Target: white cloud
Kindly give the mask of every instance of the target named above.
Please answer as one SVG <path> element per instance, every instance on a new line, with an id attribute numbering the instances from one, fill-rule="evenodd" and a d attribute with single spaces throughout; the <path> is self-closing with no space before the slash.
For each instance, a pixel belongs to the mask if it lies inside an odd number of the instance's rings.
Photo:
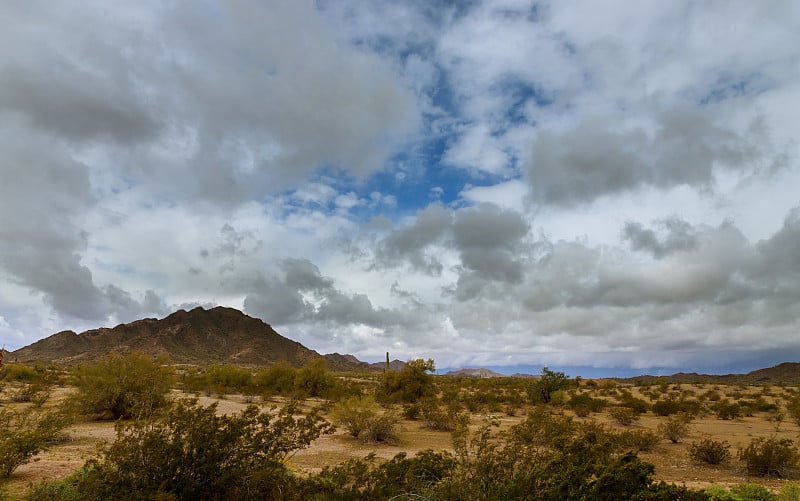
<path id="1" fill-rule="evenodd" d="M 800 351 L 794 336 L 799 325 L 797 189 L 800 176 L 796 121 L 800 104 L 800 52 L 794 42 L 800 9 L 794 2 L 706 4 L 684 1 L 660 3 L 467 2 L 448 6 L 422 2 L 298 2 L 167 5 L 151 1 L 119 5 L 5 4 L 0 7 L 0 124 L 0 336 L 20 345 L 64 328 L 82 329 L 163 313 L 183 304 L 223 304 L 245 309 L 313 348 L 379 358 L 388 350 L 398 357 L 433 356 L 439 365 L 576 364 L 646 368 L 653 365 L 697 366 L 777 359 Z"/>

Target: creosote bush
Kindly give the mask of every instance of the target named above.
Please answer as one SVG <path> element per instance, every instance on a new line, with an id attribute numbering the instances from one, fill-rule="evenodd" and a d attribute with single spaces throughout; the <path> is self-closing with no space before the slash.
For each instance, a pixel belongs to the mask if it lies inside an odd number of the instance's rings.
<path id="1" fill-rule="evenodd" d="M 689 452 L 690 458 L 696 461 L 713 465 L 717 465 L 726 461 L 731 458 L 730 445 L 725 441 L 718 441 L 711 439 L 705 439 L 698 442 L 692 442 L 689 447 Z"/>
<path id="2" fill-rule="evenodd" d="M 673 443 L 677 443 L 688 434 L 690 420 L 685 416 L 671 416 L 658 425 L 658 432 Z"/>
<path id="3" fill-rule="evenodd" d="M 633 409 L 626 407 L 614 407 L 609 413 L 612 418 L 618 423 L 624 426 L 630 426 L 636 422 L 640 420 L 640 414 Z"/>
<path id="4" fill-rule="evenodd" d="M 179 401 L 163 420 L 142 420 L 127 424 L 117 423 L 117 439 L 106 448 L 103 458 L 90 464 L 87 473 L 81 480 L 80 489 L 86 493 L 88 499 L 232 499 L 237 498 L 256 499 L 250 492 L 260 492 L 259 499 L 268 499 L 292 482 L 285 463 L 287 455 L 308 445 L 322 434 L 333 433 L 334 427 L 314 412 L 298 418 L 296 408 L 288 406 L 274 413 L 264 412 L 252 405 L 237 414 L 217 416 L 215 403 L 207 407 L 199 406 L 195 400 Z"/>
<path id="5" fill-rule="evenodd" d="M 748 473 L 752 475 L 765 476 L 772 476 L 785 478 L 794 472 L 798 462 L 798 453 L 791 439 L 783 439 L 759 437 L 752 439 L 747 447 L 738 451 L 738 458 L 745 463 Z"/>
<path id="6" fill-rule="evenodd" d="M 40 411 L 15 411 L 3 408 L 0 412 L 0 479 L 9 477 L 14 470 L 21 465 L 26 463 L 38 453 L 50 447 L 59 437 L 63 429 L 68 423 L 67 415 L 60 410 Z"/>
<path id="7" fill-rule="evenodd" d="M 376 418 L 378 413 L 378 407 L 373 397 L 352 397 L 336 404 L 333 410 L 333 416 L 336 423 L 343 427 L 352 437 L 357 438 L 361 435 L 368 426 L 370 421 Z"/>
<path id="8" fill-rule="evenodd" d="M 155 362 L 152 357 L 139 353 L 134 353 L 126 356 L 110 355 L 95 363 L 79 367 L 74 371 L 75 383 L 79 391 L 73 400 L 78 412 L 98 415 L 102 418 L 123 419 L 148 416 L 168 405 L 168 396 L 173 380 L 173 373 L 171 368 L 165 365 L 163 360 Z"/>

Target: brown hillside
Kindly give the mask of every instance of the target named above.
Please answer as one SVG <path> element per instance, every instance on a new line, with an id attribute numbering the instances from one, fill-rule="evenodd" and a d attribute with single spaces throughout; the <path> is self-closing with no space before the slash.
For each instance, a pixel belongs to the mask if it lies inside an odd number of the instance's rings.
<path id="1" fill-rule="evenodd" d="M 9 354 L 7 360 L 25 363 L 36 362 L 71 364 L 95 360 L 112 353 L 128 353 L 137 351 L 156 356 L 166 356 L 174 363 L 200 364 L 225 363 L 263 366 L 283 359 L 298 367 L 322 356 L 299 343 L 283 337 L 262 320 L 248 316 L 234 308 L 216 307 L 208 310 L 198 307 L 190 311 L 180 310 L 162 319 L 148 318 L 110 328 L 93 329 L 79 334 L 69 331 L 62 331 Z M 327 358 L 329 368 L 335 370 L 350 370 L 361 368 L 359 364 L 342 359 Z"/>

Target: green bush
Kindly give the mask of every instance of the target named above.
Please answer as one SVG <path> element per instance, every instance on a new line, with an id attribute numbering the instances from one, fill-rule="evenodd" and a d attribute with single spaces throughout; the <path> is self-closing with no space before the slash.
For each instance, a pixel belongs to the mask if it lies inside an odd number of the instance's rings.
<path id="1" fill-rule="evenodd" d="M 397 424 L 399 420 L 397 416 L 391 413 L 384 413 L 386 414 L 373 416 L 366 421 L 364 430 L 360 433 L 360 438 L 366 442 L 381 442 L 395 445 L 399 443 L 399 435 L 397 431 Z"/>
<path id="2" fill-rule="evenodd" d="M 265 370 L 258 372 L 254 377 L 254 384 L 259 391 L 270 394 L 274 394 L 287 396 L 292 394 L 295 390 L 296 386 L 297 370 L 288 361 L 278 361 Z"/>
<path id="3" fill-rule="evenodd" d="M 34 368 L 21 364 L 13 363 L 7 363 L 9 364 L 4 364 L 0 370 L 0 379 L 7 381 L 21 381 L 29 383 L 39 381 L 41 378 L 41 373 Z"/>
<path id="4" fill-rule="evenodd" d="M 711 501 L 773 501 L 778 498 L 766 488 L 758 484 L 750 483 L 744 483 L 731 486 L 729 491 L 721 486 L 710 486 L 703 490 L 709 496 Z"/>
<path id="5" fill-rule="evenodd" d="M 588 393 L 583 393 L 581 394 L 577 394 L 572 396 L 567 403 L 567 406 L 574 411 L 577 415 L 582 417 L 587 415 L 592 412 L 599 412 L 603 410 L 607 404 L 605 400 L 591 397 Z"/>
<path id="6" fill-rule="evenodd" d="M 213 364 L 208 367 L 201 373 L 186 377 L 184 383 L 185 389 L 200 390 L 210 393 L 213 392 L 224 394 L 234 392 L 247 392 L 254 387 L 254 379 L 250 371 L 230 365 Z"/>
<path id="7" fill-rule="evenodd" d="M 272 491 L 279 492 L 282 485 L 290 483 L 285 464 L 287 455 L 308 445 L 322 434 L 332 433 L 335 428 L 314 412 L 296 418 L 297 408 L 288 405 L 276 413 L 261 412 L 256 406 L 250 406 L 238 414 L 217 416 L 216 404 L 204 408 L 193 401 L 179 401 L 162 421 L 135 421 L 128 425 L 117 423 L 117 439 L 105 449 L 103 458 L 93 464 L 91 471 L 78 485 L 87 498 L 112 499 L 232 499 L 245 496 L 245 489 L 261 492 L 260 498 L 271 498 Z"/>
<path id="8" fill-rule="evenodd" d="M 334 421 L 345 429 L 353 437 L 357 439 L 367 426 L 367 423 L 377 415 L 377 405 L 371 397 L 353 397 L 337 403 L 333 410 Z"/>
<path id="9" fill-rule="evenodd" d="M 383 387 L 379 396 L 381 400 L 389 402 L 399 402 L 414 403 L 423 398 L 432 396 L 434 392 L 432 376 L 427 373 L 435 371 L 435 364 L 433 360 L 416 359 L 408 361 L 400 371 L 387 371 L 384 375 Z"/>
<path id="10" fill-rule="evenodd" d="M 737 403 L 733 403 L 726 400 L 725 401 L 721 401 L 714 405 L 713 409 L 719 419 L 725 420 L 738 419 L 741 415 L 741 407 Z"/>
<path id="11" fill-rule="evenodd" d="M 626 407 L 614 407 L 609 413 L 614 420 L 621 425 L 626 426 L 630 426 L 636 422 L 640 420 L 640 414 L 633 409 Z"/>
<path id="12" fill-rule="evenodd" d="M 688 434 L 689 426 L 689 422 L 687 418 L 683 416 L 669 417 L 658 426 L 658 432 L 673 443 L 677 443 Z"/>
<path id="13" fill-rule="evenodd" d="M 59 410 L 52 410 L 47 412 L 13 411 L 9 409 L 0 409 L 0 479 L 9 477 L 17 467 L 30 461 L 32 457 L 51 446 L 60 435 L 63 429 L 68 423 L 67 415 Z"/>
<path id="14" fill-rule="evenodd" d="M 303 394 L 310 397 L 325 397 L 329 396 L 336 385 L 335 378 L 326 370 L 326 363 L 324 358 L 319 358 L 312 361 L 297 372 L 296 381 L 296 388 Z"/>
<path id="15" fill-rule="evenodd" d="M 798 454 L 791 439 L 783 439 L 759 437 L 752 439 L 747 447 L 738 451 L 738 458 L 745 463 L 748 473 L 752 475 L 781 477 L 785 478 L 791 474 L 797 465 Z"/>
<path id="16" fill-rule="evenodd" d="M 79 412 L 98 415 L 102 418 L 123 419 L 148 416 L 168 405 L 167 396 L 173 381 L 172 369 L 164 365 L 162 361 L 153 361 L 152 357 L 139 353 L 135 353 L 125 356 L 111 355 L 95 363 L 77 368 L 74 373 L 78 393 L 73 400 Z"/>
<path id="17" fill-rule="evenodd" d="M 445 409 L 438 405 L 434 399 L 423 401 L 421 408 L 423 427 L 432 430 L 449 432 L 454 430 L 463 417 L 468 419 L 467 415 L 461 413 L 456 406 L 451 406 Z"/>
<path id="18" fill-rule="evenodd" d="M 692 460 L 713 465 L 717 465 L 726 461 L 731 458 L 730 445 L 725 441 L 716 441 L 712 439 L 704 439 L 698 443 L 692 442 L 689 447 L 689 454 Z"/>
<path id="19" fill-rule="evenodd" d="M 528 389 L 529 397 L 533 403 L 542 403 L 547 404 L 551 402 L 554 393 L 559 391 L 568 389 L 572 384 L 565 373 L 553 371 L 544 366 L 540 377 L 531 384 Z"/>
<path id="20" fill-rule="evenodd" d="M 794 482 L 789 482 L 782 485 L 778 493 L 777 497 L 778 501 L 800 501 L 800 483 Z"/>
<path id="21" fill-rule="evenodd" d="M 613 434 L 613 441 L 621 450 L 648 451 L 653 449 L 660 441 L 659 437 L 650 430 L 625 430 L 618 433 Z"/>
<path id="22" fill-rule="evenodd" d="M 661 416 L 669 416 L 678 413 L 681 409 L 680 402 L 670 399 L 665 400 L 659 400 L 652 404 L 652 410 L 654 414 Z"/>

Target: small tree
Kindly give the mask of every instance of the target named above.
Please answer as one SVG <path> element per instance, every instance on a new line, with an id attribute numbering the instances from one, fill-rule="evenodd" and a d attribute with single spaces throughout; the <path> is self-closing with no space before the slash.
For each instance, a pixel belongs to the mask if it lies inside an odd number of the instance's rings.
<path id="1" fill-rule="evenodd" d="M 59 435 L 68 422 L 66 415 L 59 411 L 37 412 L 15 412 L 9 409 L 0 409 L 0 478 L 8 478 L 17 467 L 28 462 L 32 457 L 48 448 Z"/>
<path id="2" fill-rule="evenodd" d="M 435 362 L 431 359 L 426 360 L 420 359 L 410 360 L 399 372 L 388 371 L 384 377 L 384 397 L 390 400 L 400 400 L 404 402 L 415 402 L 424 397 L 432 394 L 433 386 L 432 376 L 427 373 L 435 371 Z"/>
<path id="3" fill-rule="evenodd" d="M 103 417 L 116 419 L 148 416 L 167 405 L 167 396 L 173 382 L 172 369 L 146 355 L 141 353 L 134 353 L 126 356 L 111 355 L 93 364 L 82 366 L 75 370 L 75 383 L 79 391 L 74 400 L 80 412 L 99 415 Z"/>
<path id="4" fill-rule="evenodd" d="M 553 371 L 544 366 L 541 375 L 537 380 L 532 383 L 528 390 L 531 400 L 535 403 L 550 403 L 555 392 L 569 388 L 570 383 L 566 373 Z"/>
<path id="5" fill-rule="evenodd" d="M 325 397 L 335 386 L 336 382 L 333 376 L 327 372 L 325 358 L 319 358 L 312 361 L 307 365 L 298 371 L 296 379 L 296 388 L 310 397 Z"/>

